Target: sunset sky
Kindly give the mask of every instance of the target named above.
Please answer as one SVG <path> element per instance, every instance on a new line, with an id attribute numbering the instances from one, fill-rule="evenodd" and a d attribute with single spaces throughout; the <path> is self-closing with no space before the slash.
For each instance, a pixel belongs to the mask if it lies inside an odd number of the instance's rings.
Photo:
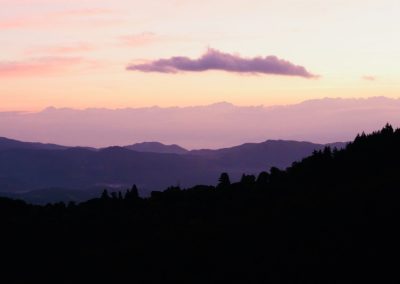
<path id="1" fill-rule="evenodd" d="M 49 106 L 80 108 L 96 107 L 117 108 L 152 106 L 177 106 L 200 105 L 226 101 L 239 105 L 266 105 L 289 104 L 311 99 L 326 97 L 358 98 L 376 96 L 399 97 L 400 83 L 400 2 L 396 0 L 334 0 L 330 1 L 312 0 L 217 0 L 187 1 L 85 0 L 0 0 L 0 44 L 0 111 L 20 110 L 37 111 Z"/>

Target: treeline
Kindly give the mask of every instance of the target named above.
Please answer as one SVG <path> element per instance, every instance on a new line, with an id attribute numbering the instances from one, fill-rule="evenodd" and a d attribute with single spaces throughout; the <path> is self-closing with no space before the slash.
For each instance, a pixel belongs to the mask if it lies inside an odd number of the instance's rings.
<path id="1" fill-rule="evenodd" d="M 64 203 L 36 206 L 13 200 L 0 199 L 0 210 L 2 257 L 6 261 L 3 276 L 8 278 L 7 283 L 75 283 L 358 283 L 365 282 L 398 283 L 397 270 L 400 234 L 397 228 L 400 215 L 400 131 L 387 124 L 383 129 L 368 135 L 360 134 L 343 150 L 326 148 L 284 170 L 272 168 L 256 176 L 244 174 L 240 182 L 232 183 L 228 174 L 222 173 L 216 186 L 197 186 L 187 189 L 171 187 L 162 192 L 153 192 L 150 198 L 141 198 L 135 185 L 125 192 L 104 192 L 100 197 L 80 204 Z"/>

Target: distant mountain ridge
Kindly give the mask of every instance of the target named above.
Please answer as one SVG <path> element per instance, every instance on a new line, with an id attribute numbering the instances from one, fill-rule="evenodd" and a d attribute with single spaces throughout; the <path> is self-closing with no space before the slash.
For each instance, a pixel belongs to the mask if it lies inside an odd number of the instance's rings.
<path id="1" fill-rule="evenodd" d="M 142 143 L 132 147 L 121 147 L 117 146 L 99 149 L 53 145 L 29 143 L 14 140 L 0 139 L 0 191 L 3 196 L 17 196 L 36 202 L 56 201 L 58 196 L 62 199 L 72 197 L 83 200 L 92 194 L 86 190 L 93 189 L 95 193 L 101 188 L 117 189 L 129 187 L 135 183 L 144 195 L 148 195 L 152 190 L 160 190 L 172 185 L 179 185 L 183 187 L 188 187 L 198 184 L 210 185 L 215 183 L 221 173 L 228 172 L 233 180 L 238 180 L 243 173 L 256 173 L 266 170 L 273 166 L 280 168 L 285 168 L 297 161 L 309 155 L 315 150 L 323 149 L 326 145 L 307 142 L 276 140 L 270 140 L 260 143 L 248 143 L 234 147 L 215 150 L 196 150 L 188 151 L 176 145 L 164 145 L 160 143 Z M 336 147 L 342 147 L 346 143 L 337 143 Z M 57 188 L 51 192 L 51 188 Z"/>
<path id="2" fill-rule="evenodd" d="M 188 152 L 188 150 L 180 146 L 175 144 L 171 145 L 166 145 L 159 142 L 143 142 L 141 143 L 137 143 L 132 145 L 124 146 L 124 148 L 135 151 L 142 152 L 164 153 L 177 154 L 184 154 Z"/>
<path id="3" fill-rule="evenodd" d="M 24 142 L 7 138 L 3 137 L 0 137 L 0 151 L 4 150 L 21 149 L 37 149 L 37 150 L 41 149 L 54 150 L 59 150 L 66 149 L 69 147 L 53 144 L 42 143 L 34 142 Z"/>
<path id="4" fill-rule="evenodd" d="M 176 144 L 167 145 L 160 142 L 143 142 L 125 146 L 112 146 L 96 149 L 97 148 L 78 146 L 66 146 L 48 143 L 30 142 L 25 142 L 13 139 L 2 137 L 0 137 L 0 151 L 9 150 L 25 149 L 38 150 L 58 150 L 77 149 L 96 150 L 96 151 L 114 148 L 122 148 L 133 151 L 140 152 L 155 153 L 178 154 L 204 155 L 210 157 L 216 157 L 221 156 L 227 153 L 232 153 L 239 150 L 261 150 L 266 147 L 273 145 L 285 144 L 292 143 L 292 145 L 301 144 L 305 145 L 320 146 L 322 145 L 334 148 L 343 148 L 348 142 L 339 142 L 324 144 L 320 144 L 303 141 L 285 140 L 268 140 L 258 143 L 246 143 L 232 147 L 217 149 L 202 149 L 188 150 Z"/>

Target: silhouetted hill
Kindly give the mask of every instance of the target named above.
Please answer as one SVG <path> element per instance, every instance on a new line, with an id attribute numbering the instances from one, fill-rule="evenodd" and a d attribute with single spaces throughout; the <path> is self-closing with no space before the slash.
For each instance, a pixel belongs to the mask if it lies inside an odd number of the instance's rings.
<path id="1" fill-rule="evenodd" d="M 217 150 L 203 150 L 184 152 L 187 154 L 176 154 L 133 151 L 124 147 L 110 147 L 95 151 L 84 148 L 63 148 L 59 150 L 55 150 L 28 148 L 16 148 L 0 150 L 0 192 L 17 193 L 19 197 L 28 200 L 32 200 L 32 196 L 39 195 L 46 201 L 44 193 L 49 192 L 48 188 L 61 188 L 74 191 L 100 187 L 115 188 L 128 187 L 133 184 L 137 184 L 142 194 L 147 195 L 153 190 L 160 190 L 171 185 L 180 185 L 186 187 L 202 184 L 210 185 L 214 183 L 221 172 L 228 172 L 233 180 L 239 180 L 243 173 L 255 173 L 266 170 L 273 166 L 284 169 L 295 161 L 299 160 L 309 155 L 315 150 L 323 149 L 324 145 L 305 142 L 287 141 L 267 141 L 263 143 L 250 143 L 235 147 Z M 60 192 L 60 200 L 65 200 L 66 194 Z M 48 201 L 54 201 L 54 195 L 50 195 Z M 76 195 L 73 191 L 70 195 Z M 181 149 L 175 147 L 171 149 Z"/>
<path id="2" fill-rule="evenodd" d="M 400 174 L 400 131 L 388 126 L 369 135 L 361 134 L 343 150 L 322 149 L 294 164 L 285 171 L 273 168 L 256 176 L 244 175 L 240 182 L 231 182 L 228 175 L 222 173 L 217 186 L 196 186 L 185 189 L 173 186 L 162 192 L 153 192 L 150 198 L 140 198 L 135 186 L 125 193 L 102 193 L 101 197 L 79 204 L 57 204 L 42 206 L 32 206 L 20 201 L 0 198 L 0 223 L 2 227 L 0 242 L 5 244 L 2 249 L 3 265 L 2 279 L 8 283 L 55 283 L 86 283 L 300 283 L 399 283 L 397 258 L 400 252 L 398 221 L 400 217 Z M 126 155 L 130 150 L 112 148 L 104 151 L 104 155 Z"/>
<path id="3" fill-rule="evenodd" d="M 67 147 L 54 144 L 35 143 L 31 142 L 23 142 L 15 140 L 2 137 L 0 137 L 0 151 L 4 150 L 19 149 L 40 149 L 53 150 L 57 150 L 66 149 Z"/>
<path id="4" fill-rule="evenodd" d="M 266 170 L 266 163 L 268 163 L 268 168 L 272 166 L 284 169 L 293 163 L 311 154 L 315 150 L 319 150 L 325 147 L 327 145 L 316 144 L 308 142 L 289 141 L 281 140 L 269 140 L 261 143 L 248 143 L 234 147 L 215 150 L 210 150 L 206 149 L 202 150 L 196 150 L 190 151 L 190 154 L 197 155 L 214 159 L 217 163 L 226 169 L 236 170 L 242 173 L 247 172 L 258 172 L 263 169 Z M 345 147 L 346 143 L 334 143 L 333 146 L 339 149 Z"/>
<path id="5" fill-rule="evenodd" d="M 126 146 L 124 146 L 124 148 L 140 152 L 146 152 L 161 153 L 180 154 L 184 154 L 188 152 L 189 151 L 175 144 L 171 145 L 166 145 L 159 142 L 144 142 L 142 143 L 137 143 L 132 145 Z"/>

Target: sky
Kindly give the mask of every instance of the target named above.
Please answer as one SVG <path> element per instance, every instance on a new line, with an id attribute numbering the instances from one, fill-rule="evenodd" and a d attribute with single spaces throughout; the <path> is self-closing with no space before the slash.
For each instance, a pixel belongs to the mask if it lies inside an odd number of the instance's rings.
<path id="1" fill-rule="evenodd" d="M 252 105 L 275 105 L 294 104 L 306 100 L 326 97 L 363 98 L 376 96 L 399 97 L 400 85 L 400 31 L 400 2 L 396 0 L 275 0 L 201 0 L 147 1 L 123 0 L 0 0 L 0 103 L 0 111 L 38 111 L 50 106 L 76 108 L 115 108 L 140 107 L 157 105 L 162 107 L 204 105 L 222 101 L 227 101 L 239 106 Z"/>

